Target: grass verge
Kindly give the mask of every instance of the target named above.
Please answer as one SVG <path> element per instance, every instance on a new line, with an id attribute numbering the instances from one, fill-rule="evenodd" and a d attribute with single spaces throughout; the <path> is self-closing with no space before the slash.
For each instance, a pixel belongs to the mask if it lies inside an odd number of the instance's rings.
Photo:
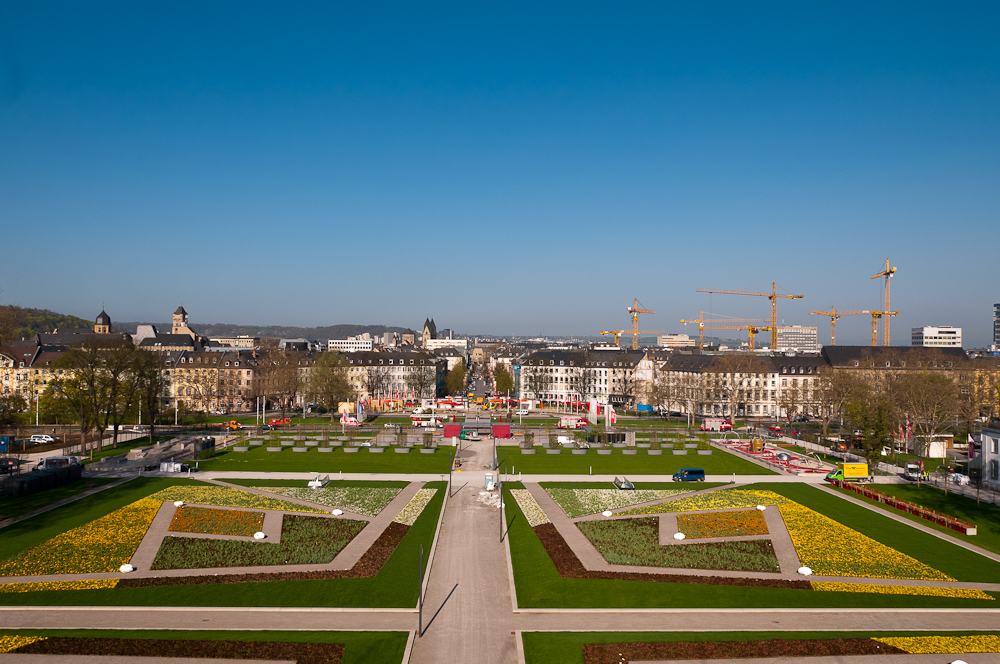
<path id="1" fill-rule="evenodd" d="M 14 518 L 77 495 L 90 489 L 106 485 L 118 480 L 112 478 L 87 478 L 76 480 L 64 485 L 33 494 L 24 496 L 13 495 L 0 498 L 0 519 Z"/>
<path id="2" fill-rule="evenodd" d="M 601 474 L 648 475 L 671 475 L 682 468 L 703 468 L 708 475 L 774 475 L 774 471 L 755 464 L 715 448 L 710 456 L 693 455 L 674 456 L 667 450 L 663 455 L 651 456 L 640 451 L 637 455 L 624 455 L 622 449 L 613 449 L 611 455 L 598 455 L 596 450 L 589 450 L 586 455 L 573 455 L 567 449 L 558 455 L 550 455 L 538 446 L 534 455 L 523 455 L 518 447 L 500 446 L 497 452 L 500 468 L 515 472 L 534 474 L 587 474 L 591 472 Z"/>
<path id="3" fill-rule="evenodd" d="M 342 448 L 335 448 L 329 453 L 319 453 L 317 448 L 310 447 L 307 452 L 293 452 L 290 447 L 278 452 L 266 452 L 266 446 L 254 446 L 247 452 L 222 451 L 211 459 L 201 461 L 198 469 L 216 471 L 257 471 L 335 473 L 340 472 L 397 473 L 448 473 L 451 455 L 450 448 L 438 448 L 434 454 L 422 454 L 415 448 L 406 454 L 398 454 L 391 448 L 380 454 L 373 454 L 365 447 L 354 453 L 345 453 Z"/>

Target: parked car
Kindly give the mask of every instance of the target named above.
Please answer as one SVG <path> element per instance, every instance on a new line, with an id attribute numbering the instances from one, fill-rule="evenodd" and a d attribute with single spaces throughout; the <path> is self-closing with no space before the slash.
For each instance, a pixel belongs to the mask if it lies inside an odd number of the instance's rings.
<path id="1" fill-rule="evenodd" d="M 29 442 L 31 444 L 46 444 L 55 442 L 55 438 L 50 435 L 46 434 L 35 434 L 30 437 Z"/>
<path id="2" fill-rule="evenodd" d="M 515 415 L 520 417 L 522 416 L 526 416 L 529 414 L 529 410 L 522 409 L 515 412 Z"/>
<path id="3" fill-rule="evenodd" d="M 696 481 L 705 482 L 705 471 L 700 468 L 682 468 L 672 476 L 673 481 L 691 482 Z"/>
<path id="4" fill-rule="evenodd" d="M 954 484 L 963 485 L 968 485 L 970 481 L 969 476 L 961 473 L 953 473 L 948 476 L 948 480 Z"/>

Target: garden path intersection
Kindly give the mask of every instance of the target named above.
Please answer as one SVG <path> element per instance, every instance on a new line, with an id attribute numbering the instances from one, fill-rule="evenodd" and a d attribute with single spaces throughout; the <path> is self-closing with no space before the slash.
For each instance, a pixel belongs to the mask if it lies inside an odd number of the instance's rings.
<path id="1" fill-rule="evenodd" d="M 443 503 L 435 543 L 425 554 L 428 560 L 422 617 L 416 608 L 351 608 L 126 606 L 0 607 L 0 629 L 95 629 L 240 630 L 251 629 L 327 631 L 332 629 L 411 632 L 406 660 L 418 664 L 436 662 L 478 662 L 502 664 L 524 662 L 521 632 L 568 632 L 871 631 L 874 626 L 883 631 L 990 631 L 1000 625 L 1000 608 L 813 607 L 779 608 L 539 608 L 518 606 L 509 532 L 501 544 L 501 511 L 479 500 L 486 472 L 498 474 L 485 468 L 494 455 L 491 441 L 466 442 L 464 471 L 453 474 L 451 491 Z M 506 478 L 520 481 L 587 570 L 773 579 L 803 581 L 797 570 L 801 563 L 777 505 L 766 505 L 763 518 L 780 570 L 775 572 L 726 571 L 610 564 L 576 524 L 583 522 L 609 523 L 637 506 L 615 508 L 610 518 L 592 514 L 570 518 L 543 486 L 547 482 L 610 482 L 611 476 L 525 475 Z M 410 482 L 375 517 L 346 512 L 343 517 L 369 523 L 328 565 L 282 565 L 281 571 L 310 571 L 321 568 L 346 569 L 355 564 L 426 482 L 448 481 L 448 475 L 347 473 L 330 479 Z M 165 502 L 131 561 L 138 570 L 127 577 L 210 575 L 275 571 L 268 567 L 252 567 L 154 571 L 149 570 L 177 509 Z M 913 578 L 909 579 L 815 575 L 807 580 L 876 585 L 975 589 L 1000 593 L 1000 577 L 995 583 Z M 837 492 L 824 492 L 998 562 L 999 555 Z M 199 472 L 197 479 L 222 487 L 239 480 L 308 480 L 312 473 L 216 472 Z M 708 476 L 708 482 L 728 482 L 697 493 L 720 492 L 745 487 L 756 482 L 814 484 L 817 478 L 767 475 L 738 477 L 738 485 L 728 476 Z M 3 577 L 2 582 L 121 578 L 119 573 Z M 678 527 L 676 513 L 650 514 L 659 523 L 659 545 L 670 547 Z M 241 485 L 240 490 L 327 512 L 330 506 Z M 282 512 L 274 511 L 263 523 L 271 541 L 280 540 Z M 886 655 L 864 659 L 842 658 L 836 662 L 899 661 Z M 629 476 L 635 483 L 667 481 L 663 476 Z M 521 515 L 507 498 L 506 524 Z M 697 541 L 747 541 L 758 537 L 734 536 Z M 962 658 L 973 664 L 990 660 L 970 655 Z M 678 493 L 665 500 L 682 500 L 693 493 Z M 909 656 L 913 662 L 949 661 Z M 721 510 L 703 509 L 690 514 L 710 514 Z M 651 507 L 663 500 L 639 504 Z M 807 658 L 816 664 L 823 658 Z"/>

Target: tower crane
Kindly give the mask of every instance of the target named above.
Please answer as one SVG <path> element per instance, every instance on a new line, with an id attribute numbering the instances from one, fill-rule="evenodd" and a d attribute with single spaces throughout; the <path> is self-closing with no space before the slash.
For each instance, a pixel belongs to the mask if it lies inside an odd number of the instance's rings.
<path id="1" fill-rule="evenodd" d="M 698 350 L 703 349 L 704 329 L 706 324 L 739 324 L 760 323 L 767 322 L 762 319 L 744 319 L 734 318 L 702 311 L 698 319 L 692 320 L 687 320 L 681 319 L 679 322 L 684 324 L 695 323 L 699 324 L 699 337 Z M 716 319 L 705 319 L 705 313 L 715 316 L 722 316 L 722 318 Z"/>
<path id="2" fill-rule="evenodd" d="M 884 292 L 884 309 L 882 313 L 885 317 L 884 326 L 884 346 L 890 346 L 890 317 L 898 314 L 900 312 L 892 312 L 890 308 L 890 282 L 891 278 L 897 270 L 897 267 L 890 267 L 888 257 L 885 261 L 885 266 L 884 270 L 872 276 L 871 279 L 876 279 L 882 277 L 885 279 Z M 873 346 L 876 345 L 877 337 L 873 335 Z M 876 324 L 877 318 L 873 318 L 873 325 Z"/>
<path id="3" fill-rule="evenodd" d="M 888 329 L 889 319 L 890 316 L 894 316 L 899 314 L 899 312 L 877 311 L 871 311 L 870 313 L 872 317 L 872 339 L 871 344 L 873 347 L 877 345 L 877 331 L 878 319 L 884 316 L 886 317 L 885 324 Z M 888 338 L 887 336 L 885 345 L 888 345 Z"/>
<path id="4" fill-rule="evenodd" d="M 638 300 L 634 298 L 633 306 L 627 308 L 628 313 L 630 313 L 632 321 L 632 350 L 638 350 L 639 331 L 638 326 L 638 314 L 643 313 L 654 313 L 656 311 L 639 308 Z"/>
<path id="5" fill-rule="evenodd" d="M 718 325 L 706 325 L 704 329 L 715 330 L 734 330 L 747 331 L 750 351 L 755 349 L 755 335 L 760 332 L 765 331 L 773 331 L 772 327 L 758 327 L 754 325 L 741 325 L 722 324 Z"/>
<path id="6" fill-rule="evenodd" d="M 706 289 L 697 289 L 698 292 L 741 295 L 766 297 L 770 300 L 771 308 L 771 324 L 768 329 L 771 331 L 771 348 L 774 349 L 777 345 L 777 317 L 776 302 L 778 298 L 801 299 L 804 295 L 777 294 L 776 289 L 776 282 L 772 282 L 772 289 L 771 293 L 765 292 L 734 290 Z"/>
<path id="7" fill-rule="evenodd" d="M 600 332 L 601 335 L 613 335 L 615 345 L 619 345 L 619 339 L 622 334 L 632 332 L 632 330 L 622 329 L 615 329 L 617 330 L 603 331 Z M 637 334 L 662 334 L 665 332 L 661 330 L 654 331 L 647 330 L 637 330 Z"/>
<path id="8" fill-rule="evenodd" d="M 835 345 L 835 332 L 836 322 L 841 316 L 850 315 L 870 315 L 874 313 L 872 310 L 844 310 L 838 311 L 832 305 L 829 311 L 815 311 L 809 312 L 809 315 L 824 315 L 830 317 L 831 329 L 831 345 Z"/>

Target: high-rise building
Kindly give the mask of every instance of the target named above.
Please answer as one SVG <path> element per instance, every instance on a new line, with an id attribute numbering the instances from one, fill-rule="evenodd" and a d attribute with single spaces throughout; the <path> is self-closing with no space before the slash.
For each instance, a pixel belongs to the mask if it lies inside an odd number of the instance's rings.
<path id="1" fill-rule="evenodd" d="M 936 347 L 962 347 L 962 329 L 950 326 L 926 326 L 918 328 L 912 328 L 911 333 L 911 346 Z"/>
<path id="2" fill-rule="evenodd" d="M 993 342 L 994 346 L 1000 347 L 1000 303 L 996 303 L 994 306 L 994 325 Z"/>
<path id="3" fill-rule="evenodd" d="M 695 347 L 695 340 L 686 334 L 664 334 L 658 336 L 658 345 L 662 347 L 672 348 Z"/>
<path id="4" fill-rule="evenodd" d="M 782 351 L 815 352 L 819 352 L 821 348 L 818 342 L 818 327 L 807 327 L 795 325 L 796 326 L 782 326 L 777 328 L 776 348 L 773 350 Z"/>

